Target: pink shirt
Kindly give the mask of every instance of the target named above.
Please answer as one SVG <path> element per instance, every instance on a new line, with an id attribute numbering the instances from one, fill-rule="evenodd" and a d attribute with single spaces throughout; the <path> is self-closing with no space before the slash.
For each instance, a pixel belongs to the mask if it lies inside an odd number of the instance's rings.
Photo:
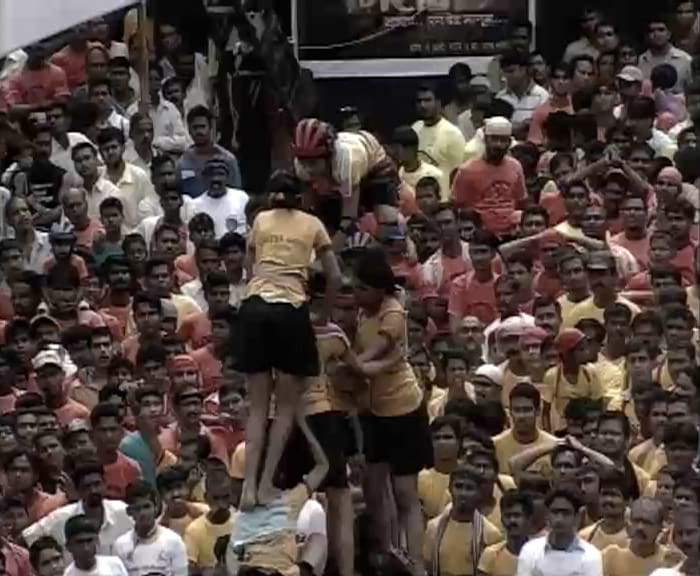
<path id="1" fill-rule="evenodd" d="M 524 173 L 519 161 L 507 155 L 499 165 L 493 165 L 482 159 L 473 159 L 460 167 L 453 183 L 453 199 L 458 206 L 472 208 L 479 212 L 487 229 L 493 233 L 499 235 L 511 232 L 513 228 L 513 216 L 520 203 L 527 198 Z"/>
<path id="2" fill-rule="evenodd" d="M 562 111 L 570 114 L 574 113 L 571 102 L 571 98 L 567 96 L 566 103 L 563 107 L 554 106 L 551 99 L 536 108 L 533 113 L 528 136 L 528 141 L 538 145 L 544 144 L 544 125 L 550 113 L 555 112 Z"/>
<path id="3" fill-rule="evenodd" d="M 69 88 L 73 90 L 86 83 L 86 53 L 73 50 L 69 44 L 51 56 L 50 62 L 63 69 L 66 75 Z"/>
<path id="4" fill-rule="evenodd" d="M 37 70 L 31 70 L 25 66 L 11 77 L 9 81 L 7 100 L 10 106 L 20 105 L 39 106 L 45 106 L 55 99 L 70 95 L 66 75 L 63 69 L 53 64 L 49 63 Z"/>
<path id="5" fill-rule="evenodd" d="M 460 319 L 471 314 L 487 325 L 497 318 L 497 310 L 495 292 L 496 275 L 490 281 L 483 283 L 477 280 L 473 271 L 454 279 L 451 285 L 448 308 L 450 314 Z"/>

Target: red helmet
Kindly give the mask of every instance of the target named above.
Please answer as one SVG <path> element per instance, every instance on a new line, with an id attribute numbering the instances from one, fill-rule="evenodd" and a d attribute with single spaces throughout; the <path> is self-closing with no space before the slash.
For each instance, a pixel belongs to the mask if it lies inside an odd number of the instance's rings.
<path id="1" fill-rule="evenodd" d="M 329 124 L 314 118 L 308 118 L 300 121 L 296 126 L 293 145 L 293 149 L 294 153 L 297 158 L 321 158 L 331 156 L 333 152 L 333 146 L 336 136 L 333 127 Z"/>

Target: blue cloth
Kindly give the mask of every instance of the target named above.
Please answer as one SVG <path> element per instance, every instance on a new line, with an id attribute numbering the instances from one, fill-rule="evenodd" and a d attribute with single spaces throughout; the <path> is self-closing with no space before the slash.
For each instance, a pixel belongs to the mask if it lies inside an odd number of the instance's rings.
<path id="1" fill-rule="evenodd" d="M 177 169 L 183 185 L 184 194 L 193 198 L 203 195 L 207 188 L 202 172 L 206 163 L 209 159 L 202 159 L 196 155 L 192 147 L 183 154 L 178 163 Z M 232 153 L 220 146 L 215 145 L 215 156 L 222 159 L 227 166 L 228 170 L 227 186 L 231 188 L 242 189 L 242 182 L 241 175 L 237 159 Z"/>
<path id="2" fill-rule="evenodd" d="M 266 506 L 258 506 L 251 510 L 238 513 L 231 535 L 231 546 L 239 546 L 271 534 L 288 531 L 296 531 L 296 521 L 291 517 L 289 504 L 284 494 Z"/>
<path id="3" fill-rule="evenodd" d="M 154 460 L 153 455 L 146 442 L 139 432 L 132 432 L 124 437 L 120 445 L 120 451 L 126 456 L 138 462 L 140 466 L 143 478 L 154 487 L 156 486 L 156 464 Z"/>

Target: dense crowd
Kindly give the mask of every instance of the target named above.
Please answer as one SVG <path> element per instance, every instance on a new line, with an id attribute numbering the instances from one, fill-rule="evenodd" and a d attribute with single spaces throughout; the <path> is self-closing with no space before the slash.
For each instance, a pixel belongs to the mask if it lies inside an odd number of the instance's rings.
<path id="1" fill-rule="evenodd" d="M 305 117 L 293 129 L 289 168 L 272 174 L 264 190 L 247 189 L 246 165 L 219 141 L 220 109 L 209 55 L 191 49 L 182 22 L 149 21 L 143 35 L 134 10 L 125 14 L 120 41 L 102 18 L 74 28 L 65 47 L 41 42 L 6 56 L 0 78 L 0 572 L 9 576 L 307 576 L 363 574 L 461 576 L 700 576 L 700 299 L 700 131 L 700 14 L 692 1 L 678 0 L 647 23 L 644 47 L 625 40 L 601 11 L 584 9 L 580 34 L 556 61 L 532 50 L 532 25 L 527 19 L 511 21 L 508 50 L 492 59 L 484 75 L 456 63 L 445 78 L 419 84 L 415 115 L 383 138 L 363 125 L 363 110 L 344 106 L 337 124 Z"/>

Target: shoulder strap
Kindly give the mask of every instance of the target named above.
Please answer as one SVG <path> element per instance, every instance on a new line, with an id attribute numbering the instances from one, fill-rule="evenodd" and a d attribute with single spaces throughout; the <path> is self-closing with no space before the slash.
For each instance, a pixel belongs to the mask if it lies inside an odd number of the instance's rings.
<path id="1" fill-rule="evenodd" d="M 450 515 L 449 508 L 443 512 L 439 518 L 436 530 L 436 535 L 432 551 L 431 564 L 432 572 L 433 576 L 439 576 L 440 572 L 439 557 L 441 542 L 443 538 L 449 521 Z"/>
<path id="2" fill-rule="evenodd" d="M 484 516 L 479 511 L 475 511 L 474 515 L 472 537 L 472 575 L 477 576 L 479 560 L 484 547 Z"/>

